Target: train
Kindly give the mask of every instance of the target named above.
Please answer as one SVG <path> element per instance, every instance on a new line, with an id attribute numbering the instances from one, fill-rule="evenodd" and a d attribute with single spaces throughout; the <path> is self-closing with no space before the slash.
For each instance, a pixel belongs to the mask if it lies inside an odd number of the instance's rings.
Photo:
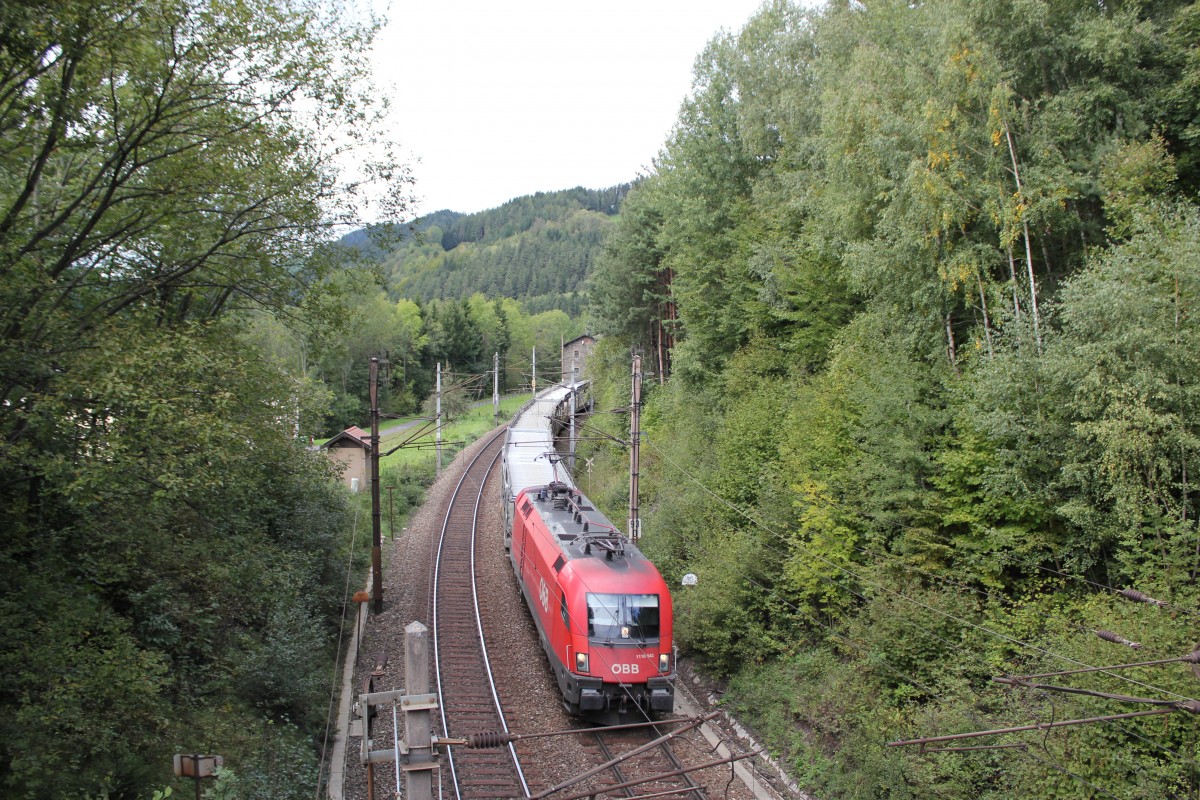
<path id="1" fill-rule="evenodd" d="M 607 725 L 645 721 L 674 710 L 675 658 L 672 643 L 673 606 L 668 586 L 652 562 L 576 487 L 553 446 L 561 421 L 584 396 L 584 383 L 558 385 L 540 393 L 517 414 L 507 431 L 502 460 L 505 532 L 504 541 L 514 573 L 539 634 L 540 641 L 557 680 L 566 711 L 587 721 Z"/>

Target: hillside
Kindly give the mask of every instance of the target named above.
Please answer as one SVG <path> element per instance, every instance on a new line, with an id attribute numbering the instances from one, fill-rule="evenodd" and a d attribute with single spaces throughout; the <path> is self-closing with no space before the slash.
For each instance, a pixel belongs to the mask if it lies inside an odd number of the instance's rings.
<path id="1" fill-rule="evenodd" d="M 519 299 L 530 313 L 559 308 L 574 317 L 583 309 L 582 286 L 598 254 L 601 242 L 631 186 L 626 184 L 599 190 L 577 188 L 516 198 L 494 209 L 468 215 L 442 209 L 417 221 L 410 234 L 381 259 L 392 297 L 422 300 L 467 298 L 473 294 Z"/>
<path id="2" fill-rule="evenodd" d="M 766 3 L 739 34 L 716 37 L 696 64 L 694 87 L 651 174 L 629 194 L 590 281 L 591 318 L 602 338 L 588 367 L 599 409 L 630 405 L 630 351 L 645 353 L 639 456 L 641 547 L 675 587 L 673 633 L 680 651 L 726 680 L 720 700 L 792 768 L 803 791 L 827 800 L 1200 798 L 1195 718 L 1158 716 L 1197 696 L 1197 674 L 1177 661 L 1194 660 L 1200 591 L 1200 227 L 1200 3 L 940 0 L 936 2 Z M 626 519 L 628 418 L 598 413 L 582 448 L 590 497 L 611 519 Z"/>

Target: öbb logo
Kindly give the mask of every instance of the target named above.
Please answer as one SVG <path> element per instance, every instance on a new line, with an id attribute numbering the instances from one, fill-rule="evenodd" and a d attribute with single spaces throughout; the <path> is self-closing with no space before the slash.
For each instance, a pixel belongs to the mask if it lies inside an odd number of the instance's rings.
<path id="1" fill-rule="evenodd" d="M 540 579 L 539 594 L 539 599 L 544 611 L 547 613 L 549 612 L 549 593 L 547 585 L 543 577 Z"/>

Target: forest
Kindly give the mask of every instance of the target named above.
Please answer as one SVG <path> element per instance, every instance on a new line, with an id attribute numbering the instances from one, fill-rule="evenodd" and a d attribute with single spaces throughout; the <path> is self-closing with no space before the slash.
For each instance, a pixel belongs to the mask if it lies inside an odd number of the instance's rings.
<path id="1" fill-rule="evenodd" d="M 500 357 L 499 389 L 503 394 L 530 385 L 535 364 L 541 381 L 561 374 L 559 344 L 584 333 L 584 283 L 629 185 L 602 190 L 575 189 L 525 196 L 480 213 L 434 212 L 406 225 L 376 225 L 358 229 L 342 237 L 334 249 L 345 268 L 328 283 L 337 287 L 341 320 L 331 329 L 298 328 L 270 313 L 254 315 L 248 339 L 281 368 L 328 398 L 321 417 L 301 419 L 304 434 L 328 436 L 368 417 L 368 361 L 376 354 L 384 359 L 380 401 L 384 414 L 409 414 L 419 411 L 433 390 L 437 363 L 453 380 L 468 383 L 474 397 L 490 394 L 493 356 Z"/>
<path id="2" fill-rule="evenodd" d="M 593 369 L 606 409 L 629 405 L 629 349 L 643 352 L 647 373 L 642 470 L 644 545 L 673 586 L 688 572 L 700 580 L 675 592 L 679 643 L 723 680 L 723 704 L 743 717 L 815 798 L 1180 798 L 1200 795 L 1199 727 L 1187 704 L 1200 688 L 1186 657 L 1197 646 L 1200 547 L 1200 263 L 1200 5 L 1178 0 L 970 0 L 833 2 L 817 10 L 771 0 L 738 32 L 715 37 L 696 61 L 693 88 L 649 176 L 630 192 L 589 281 L 590 313 L 602 338 Z M 627 454 L 597 446 L 595 500 L 620 519 Z M 888 747 L 889 742 L 1133 713 L 1154 714 L 916 746 Z M 590 425 L 615 436 L 628 424 L 619 416 L 598 416 Z M 1156 666 L 1060 673 L 1166 659 Z M 1000 683 L 994 678 L 1056 674 Z"/>
<path id="3" fill-rule="evenodd" d="M 420 300 L 461 299 L 479 293 L 491 298 L 505 297 L 519 300 L 526 311 L 533 314 L 559 309 L 573 318 L 581 317 L 585 303 L 582 286 L 600 250 L 601 243 L 631 186 L 625 184 L 602 190 L 578 188 L 556 192 L 542 192 L 511 200 L 497 208 L 473 214 L 439 211 L 422 218 L 401 233 L 399 243 L 378 254 L 391 298 Z M 362 234 L 350 240 L 351 245 L 363 243 Z"/>
<path id="4" fill-rule="evenodd" d="M 412 415 L 426 410 L 435 386 L 437 366 L 441 364 L 445 386 L 460 386 L 467 401 L 491 397 L 493 360 L 498 359 L 497 387 L 502 394 L 528 390 L 536 369 L 539 385 L 560 375 L 560 343 L 580 335 L 585 324 L 558 308 L 530 314 L 522 302 L 505 296 L 489 300 L 479 293 L 457 299 L 422 302 L 405 298 L 392 301 L 382 286 L 377 262 L 342 269 L 329 283 L 338 286 L 338 320 L 328 326 L 300 328 L 276 315 L 260 313 L 245 316 L 244 342 L 290 381 L 302 385 L 307 404 L 299 408 L 294 427 L 300 437 L 328 437 L 352 425 L 362 425 L 369 417 L 369 366 L 372 356 L 381 358 L 379 405 L 384 416 Z"/>
<path id="5" fill-rule="evenodd" d="M 329 399 L 309 380 L 279 367 L 248 333 L 273 321 L 316 336 L 341 322 L 358 266 L 328 242 L 362 223 L 354 204 L 373 180 L 389 187 L 386 208 L 403 215 L 409 184 L 382 130 L 364 56 L 377 28 L 353 23 L 314 3 L 172 0 L 33 0 L 0 7 L 0 509 L 0 794 L 7 798 L 151 798 L 192 786 L 171 783 L 173 753 L 223 754 L 227 770 L 205 789 L 219 798 L 311 798 L 321 779 L 331 672 L 346 604 L 347 569 L 361 573 L 364 558 L 349 499 L 325 463 L 303 450 L 298 423 L 323 425 Z M 354 153 L 363 173 L 346 177 L 339 164 Z"/>

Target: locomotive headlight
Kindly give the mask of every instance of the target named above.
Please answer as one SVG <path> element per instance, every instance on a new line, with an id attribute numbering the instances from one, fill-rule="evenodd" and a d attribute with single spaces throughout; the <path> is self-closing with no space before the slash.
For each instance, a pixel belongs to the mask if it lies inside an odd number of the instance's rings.
<path id="1" fill-rule="evenodd" d="M 669 670 L 669 654 L 663 652 L 659 657 L 659 664 L 658 666 L 659 672 L 664 673 Z"/>
<path id="2" fill-rule="evenodd" d="M 587 673 L 589 670 L 589 661 L 587 653 L 577 652 L 576 655 L 576 672 Z"/>

